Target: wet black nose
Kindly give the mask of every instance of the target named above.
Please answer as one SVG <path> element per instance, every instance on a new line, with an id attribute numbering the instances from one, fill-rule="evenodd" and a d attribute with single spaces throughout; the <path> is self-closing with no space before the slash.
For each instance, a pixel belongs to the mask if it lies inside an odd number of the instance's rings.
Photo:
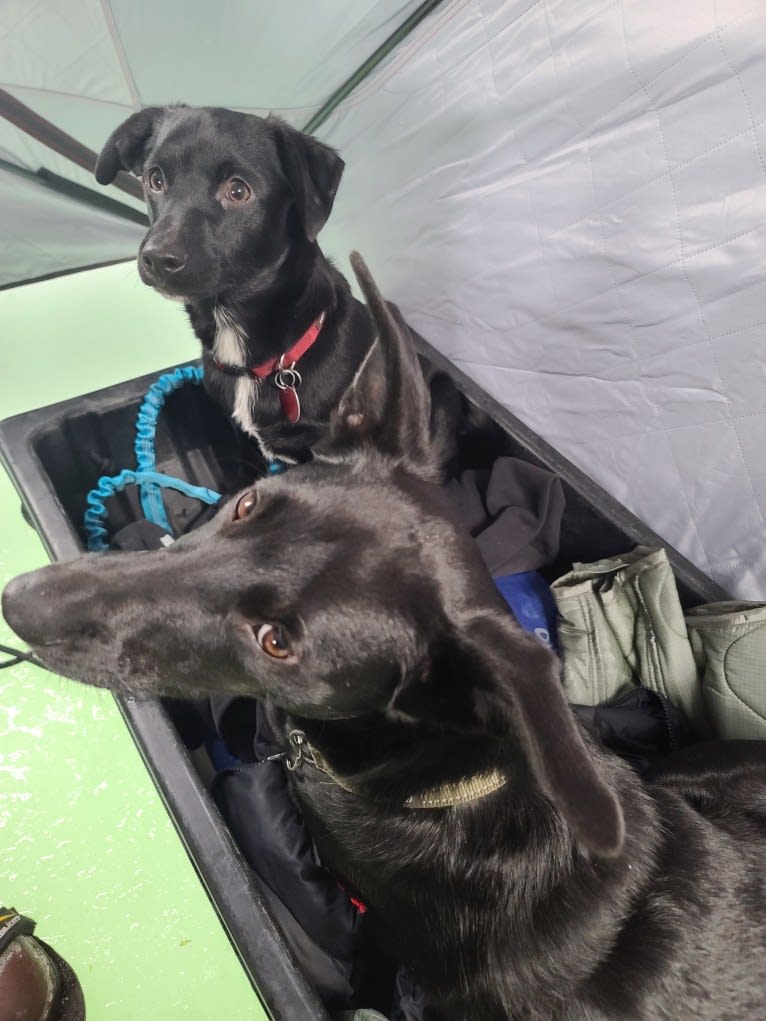
<path id="1" fill-rule="evenodd" d="M 187 256 L 185 251 L 180 245 L 167 241 L 150 239 L 144 246 L 141 252 L 141 262 L 146 272 L 153 276 L 165 276 L 177 273 L 186 266 Z"/>
<path id="2" fill-rule="evenodd" d="M 17 635 L 29 644 L 40 646 L 56 642 L 73 633 L 85 633 L 97 622 L 102 611 L 101 600 L 90 575 L 78 567 L 84 563 L 87 567 L 90 559 L 86 557 L 74 564 L 52 565 L 24 574 L 8 582 L 2 593 L 2 612 L 7 622 Z"/>
<path id="3" fill-rule="evenodd" d="M 41 640 L 42 634 L 39 626 L 39 618 L 35 611 L 36 600 L 34 579 L 36 571 L 13 579 L 6 585 L 2 593 L 2 613 L 6 621 L 17 635 L 31 644 Z"/>

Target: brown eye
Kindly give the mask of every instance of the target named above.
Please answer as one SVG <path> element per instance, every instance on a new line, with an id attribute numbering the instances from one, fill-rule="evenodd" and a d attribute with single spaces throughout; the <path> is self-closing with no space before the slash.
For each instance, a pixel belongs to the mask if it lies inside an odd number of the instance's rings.
<path id="1" fill-rule="evenodd" d="M 249 516 L 253 511 L 257 504 L 257 493 L 253 490 L 242 495 L 237 501 L 234 508 L 233 519 L 234 521 L 242 520 Z"/>
<path id="2" fill-rule="evenodd" d="M 155 193 L 162 193 L 165 189 L 165 183 L 164 176 L 160 168 L 156 167 L 150 170 L 146 177 L 147 186 L 149 190 Z"/>
<path id="3" fill-rule="evenodd" d="M 234 204 L 243 204 L 247 202 L 252 195 L 252 190 L 248 184 L 240 178 L 234 177 L 229 180 L 226 185 L 224 195 L 225 199 Z"/>
<path id="4" fill-rule="evenodd" d="M 288 642 L 281 627 L 277 625 L 264 624 L 259 629 L 257 633 L 256 638 L 263 651 L 273 658 L 284 659 L 291 655 L 291 651 Z"/>

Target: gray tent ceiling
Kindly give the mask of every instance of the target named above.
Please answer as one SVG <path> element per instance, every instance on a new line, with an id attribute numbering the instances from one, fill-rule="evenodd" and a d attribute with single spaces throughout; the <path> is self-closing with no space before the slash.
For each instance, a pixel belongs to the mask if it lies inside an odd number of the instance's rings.
<path id="1" fill-rule="evenodd" d="M 766 8 L 762 0 L 680 0 L 672 5 L 651 0 L 444 0 L 335 109 L 316 133 L 341 151 L 348 167 L 322 245 L 342 266 L 351 247 L 361 249 L 387 293 L 427 338 L 723 585 L 745 597 L 766 598 L 766 467 L 766 369 L 764 365 L 766 196 Z M 279 112 L 298 127 L 306 124 L 331 94 L 419 5 L 378 1 L 271 4 L 264 0 L 146 4 L 117 0 L 31 3 L 7 2 L 0 9 L 0 84 L 17 98 L 94 150 L 124 116 L 141 105 L 175 101 Z M 0 279 L 6 282 L 134 254 L 141 228 L 52 191 L 8 168 L 0 171 Z M 94 190 L 90 176 L 0 121 L 0 158 L 18 168 L 48 170 Z M 128 207 L 139 203 L 109 188 Z"/>
<path id="2" fill-rule="evenodd" d="M 77 5 L 63 0 L 7 0 L 0 9 L 0 87 L 90 149 L 98 151 L 113 128 L 140 106 L 184 101 L 192 105 L 224 105 L 263 115 L 275 111 L 299 128 L 306 124 L 341 83 L 422 5 L 414 0 L 356 0 L 352 3 L 324 3 L 296 0 L 283 4 L 229 0 L 213 5 L 178 2 L 152 4 L 118 0 L 81 0 Z M 134 251 L 142 231 L 119 221 L 110 234 L 114 219 L 42 187 L 27 176 L 26 185 L 14 169 L 36 172 L 39 168 L 98 192 L 92 176 L 12 124 L 0 118 L 0 286 L 62 270 L 128 257 Z M 110 188 L 115 198 L 140 210 L 144 204 Z"/>

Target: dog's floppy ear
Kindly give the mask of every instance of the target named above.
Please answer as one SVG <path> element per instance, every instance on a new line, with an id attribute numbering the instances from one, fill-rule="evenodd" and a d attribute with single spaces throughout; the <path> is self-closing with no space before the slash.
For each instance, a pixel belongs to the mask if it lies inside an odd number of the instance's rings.
<path id="1" fill-rule="evenodd" d="M 147 107 L 132 115 L 111 133 L 98 157 L 94 171 L 97 182 L 103 185 L 110 184 L 120 170 L 127 170 L 139 177 L 142 171 L 145 151 L 159 121 L 165 113 L 165 108 L 157 107 Z"/>
<path id="2" fill-rule="evenodd" d="M 392 701 L 392 709 L 417 717 L 421 714 L 459 729 L 478 730 L 520 749 L 536 781 L 569 826 L 578 841 L 598 857 L 617 857 L 624 844 L 624 818 L 618 798 L 602 777 L 566 701 L 559 677 L 559 664 L 554 654 L 499 611 L 482 611 L 462 622 L 461 631 L 436 646 L 426 670 L 402 682 Z"/>
<path id="3" fill-rule="evenodd" d="M 270 116 L 267 122 L 272 126 L 283 172 L 293 192 L 297 210 L 308 239 L 314 241 L 330 214 L 345 164 L 336 152 L 316 139 L 293 128 L 278 118 Z"/>
<path id="4" fill-rule="evenodd" d="M 431 399 L 408 328 L 383 298 L 361 256 L 353 251 L 350 260 L 375 326 L 377 338 L 331 418 L 330 451 L 354 450 L 366 445 L 397 458 L 411 473 L 430 480 L 438 477 L 438 456 L 431 443 L 430 426 Z M 378 346 L 383 358 L 374 357 Z"/>

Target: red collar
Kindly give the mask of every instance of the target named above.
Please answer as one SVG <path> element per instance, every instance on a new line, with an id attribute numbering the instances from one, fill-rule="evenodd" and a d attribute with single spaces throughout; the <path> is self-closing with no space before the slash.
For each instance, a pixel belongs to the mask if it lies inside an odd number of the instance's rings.
<path id="1" fill-rule="evenodd" d="M 273 357 L 260 365 L 240 368 L 228 367 L 214 358 L 214 363 L 219 370 L 227 374 L 242 375 L 250 375 L 256 379 L 261 380 L 273 375 L 275 384 L 279 392 L 280 403 L 286 418 L 294 424 L 300 417 L 301 409 L 296 386 L 302 382 L 300 373 L 294 368 L 300 358 L 309 350 L 316 340 L 322 328 L 326 313 L 323 311 L 304 334 L 286 351 L 282 355 Z"/>
<path id="2" fill-rule="evenodd" d="M 266 378 L 279 369 L 292 369 L 302 356 L 309 350 L 316 340 L 322 328 L 325 316 L 323 311 L 303 335 L 297 340 L 295 344 L 280 356 L 276 356 L 258 366 L 253 366 L 248 369 L 249 374 L 258 379 Z"/>

